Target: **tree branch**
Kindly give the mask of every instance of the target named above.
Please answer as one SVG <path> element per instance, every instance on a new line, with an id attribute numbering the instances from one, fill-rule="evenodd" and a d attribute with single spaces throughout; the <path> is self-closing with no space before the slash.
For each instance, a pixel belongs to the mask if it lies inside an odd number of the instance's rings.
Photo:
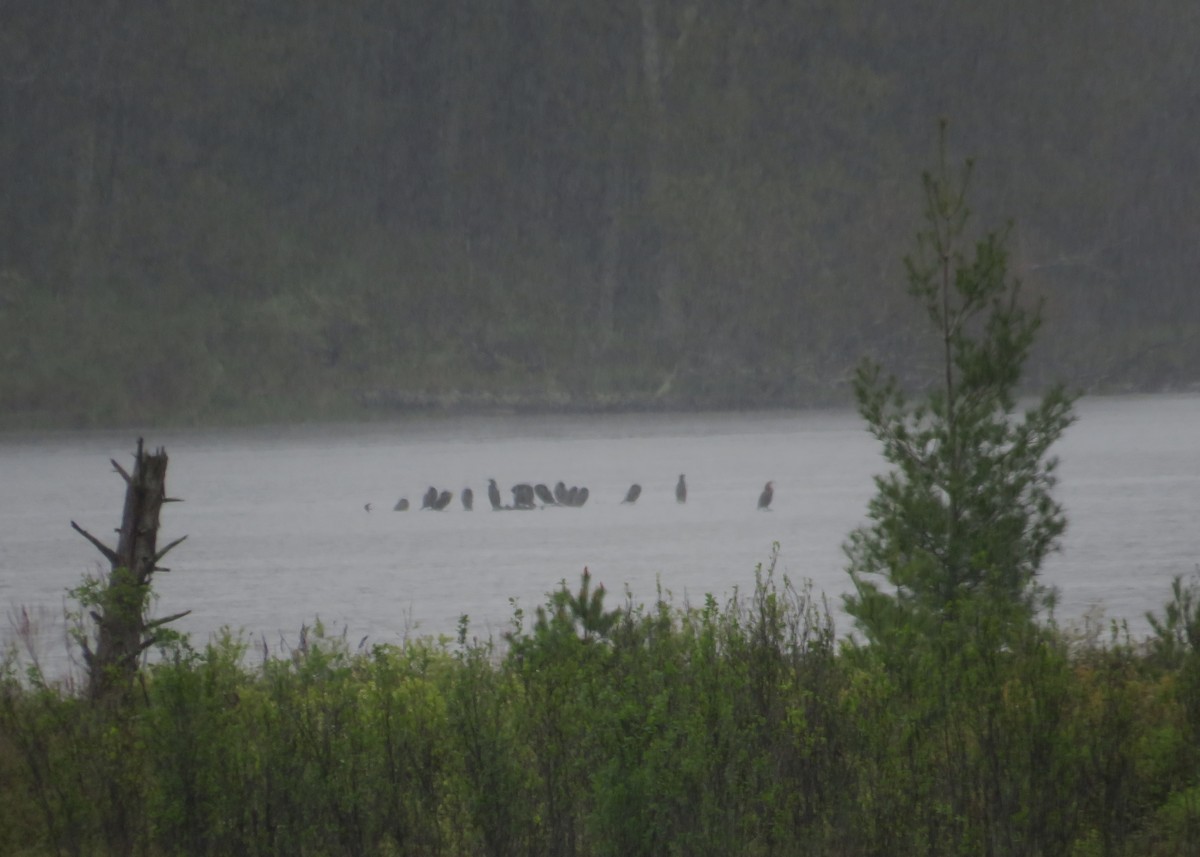
<path id="1" fill-rule="evenodd" d="M 156 564 L 171 550 L 187 539 L 187 535 L 185 535 L 171 542 L 155 554 L 153 561 Z"/>
<path id="2" fill-rule="evenodd" d="M 115 471 L 121 475 L 127 484 L 132 484 L 132 478 L 128 472 L 114 459 L 109 459 Z"/>
<path id="3" fill-rule="evenodd" d="M 145 625 L 144 630 L 148 631 L 169 623 L 190 614 L 192 610 L 187 610 L 165 617 L 147 622 Z"/>
<path id="4" fill-rule="evenodd" d="M 98 549 L 109 561 L 114 567 L 118 562 L 118 557 L 117 553 L 81 527 L 75 522 L 71 520 L 71 527 L 77 531 Z"/>

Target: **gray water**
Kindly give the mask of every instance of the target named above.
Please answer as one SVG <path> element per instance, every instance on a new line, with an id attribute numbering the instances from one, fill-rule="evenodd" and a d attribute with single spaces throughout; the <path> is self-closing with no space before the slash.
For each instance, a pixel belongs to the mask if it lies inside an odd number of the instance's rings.
<path id="1" fill-rule="evenodd" d="M 509 628 L 514 604 L 530 613 L 562 579 L 575 584 L 586 566 L 618 601 L 627 587 L 636 602 L 652 603 L 660 586 L 679 605 L 752 587 L 755 568 L 779 545 L 778 571 L 828 596 L 842 634 L 851 629 L 838 607 L 848 584 L 841 544 L 863 516 L 883 461 L 857 415 L 848 410 L 727 414 L 416 419 L 386 424 L 147 433 L 146 445 L 168 449 L 168 493 L 185 501 L 165 507 L 159 545 L 186 533 L 188 539 L 168 557 L 172 572 L 158 576 L 159 614 L 192 610 L 177 626 L 202 641 L 224 625 L 273 646 L 295 641 L 301 625 L 319 617 L 330 630 L 373 642 L 396 642 L 411 636 L 454 634 L 460 615 L 469 615 L 473 636 L 499 635 Z M 1146 632 L 1145 611 L 1161 609 L 1174 575 L 1193 573 L 1200 558 L 1200 397 L 1155 396 L 1083 400 L 1078 421 L 1060 442 L 1060 497 L 1071 521 L 1062 551 L 1047 562 L 1043 579 L 1061 590 L 1059 621 L 1072 622 L 1087 614 L 1126 620 L 1136 635 Z M 0 437 L 0 639 L 12 638 L 11 616 L 22 606 L 39 620 L 38 654 L 51 667 L 66 664 L 62 617 L 66 590 L 102 568 L 99 553 L 69 528 L 72 520 L 103 539 L 119 524 L 124 484 L 107 463 L 111 457 L 128 466 L 137 435 L 127 432 Z M 509 486 L 521 481 L 587 485 L 591 496 L 585 508 L 493 513 L 486 499 L 487 478 L 495 477 L 510 502 Z M 456 499 L 445 512 L 417 511 L 428 485 L 453 490 Z M 756 499 L 767 479 L 776 484 L 770 512 L 756 511 Z M 680 472 L 688 477 L 689 501 L 677 505 L 673 489 Z M 475 512 L 463 511 L 457 494 L 468 485 L 476 492 Z M 645 489 L 635 506 L 619 502 L 634 481 Z M 414 505 L 408 513 L 391 511 L 401 495 Z"/>

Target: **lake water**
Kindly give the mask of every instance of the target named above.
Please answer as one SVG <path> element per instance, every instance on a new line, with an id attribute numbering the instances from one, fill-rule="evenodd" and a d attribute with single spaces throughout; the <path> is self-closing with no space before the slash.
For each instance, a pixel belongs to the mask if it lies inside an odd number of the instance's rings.
<path id="1" fill-rule="evenodd" d="M 848 532 L 862 521 L 875 474 L 885 465 L 856 413 L 843 410 L 725 414 L 418 418 L 382 424 L 145 433 L 147 446 L 168 449 L 168 492 L 186 502 L 165 506 L 159 544 L 188 535 L 166 562 L 173 572 L 157 576 L 158 613 L 193 611 L 176 626 L 203 639 L 226 625 L 277 647 L 317 617 L 352 641 L 395 642 L 412 635 L 453 634 L 463 613 L 479 637 L 507 630 L 513 599 L 529 613 L 561 579 L 576 584 L 585 565 L 619 602 L 626 586 L 637 601 L 652 602 L 660 585 L 678 605 L 753 587 L 755 565 L 767 561 L 778 542 L 780 571 L 828 596 L 843 634 L 850 628 L 838 609 L 848 583 L 841 546 Z M 1147 631 L 1144 611 L 1161 609 L 1174 575 L 1191 575 L 1200 559 L 1200 396 L 1089 398 L 1078 403 L 1079 420 L 1055 448 L 1062 461 L 1058 493 L 1071 522 L 1061 552 L 1048 560 L 1043 579 L 1061 589 L 1059 620 L 1076 620 L 1090 611 L 1126 621 L 1137 636 Z M 40 620 L 40 655 L 48 666 L 66 665 L 61 617 L 67 589 L 101 568 L 100 554 L 69 528 L 72 520 L 102 538 L 119 525 L 124 486 L 107 461 L 130 463 L 136 432 L 0 436 L 0 639 L 12 638 L 12 616 L 22 605 Z M 509 486 L 522 481 L 588 486 L 591 497 L 584 508 L 493 513 L 486 499 L 487 478 L 495 477 L 509 503 Z M 417 511 L 428 485 L 453 490 L 456 499 L 444 512 Z M 767 479 L 776 485 L 770 512 L 757 512 L 755 502 Z M 676 504 L 673 486 L 685 472 L 690 489 L 686 505 Z M 475 512 L 464 512 L 457 495 L 467 485 L 476 492 Z M 619 502 L 634 481 L 645 489 L 635 506 Z M 401 495 L 414 505 L 408 513 L 391 511 Z"/>

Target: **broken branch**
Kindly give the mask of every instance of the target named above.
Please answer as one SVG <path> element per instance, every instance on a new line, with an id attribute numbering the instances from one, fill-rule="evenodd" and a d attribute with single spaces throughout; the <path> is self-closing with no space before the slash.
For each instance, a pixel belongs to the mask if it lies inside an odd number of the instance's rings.
<path id="1" fill-rule="evenodd" d="M 145 630 L 151 630 L 181 618 L 190 614 L 192 610 L 187 610 L 172 615 L 151 621 L 145 623 Z"/>
<path id="2" fill-rule="evenodd" d="M 120 474 L 127 484 L 132 484 L 132 478 L 126 470 L 114 459 L 109 459 L 116 472 Z"/>
<path id="3" fill-rule="evenodd" d="M 77 531 L 98 549 L 108 560 L 115 567 L 118 562 L 118 557 L 117 553 L 81 527 L 75 522 L 71 520 L 71 527 Z"/>
<path id="4" fill-rule="evenodd" d="M 187 535 L 186 535 L 174 540 L 156 553 L 153 560 L 156 564 L 171 550 L 187 539 Z"/>

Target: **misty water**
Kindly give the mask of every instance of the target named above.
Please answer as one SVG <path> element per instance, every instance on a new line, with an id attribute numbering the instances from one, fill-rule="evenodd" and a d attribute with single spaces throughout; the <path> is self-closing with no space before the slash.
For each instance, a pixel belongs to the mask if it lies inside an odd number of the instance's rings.
<path id="1" fill-rule="evenodd" d="M 767 563 L 778 543 L 778 572 L 827 596 L 843 635 L 851 629 L 839 607 L 848 585 L 842 546 L 850 530 L 863 521 L 873 476 L 886 468 L 877 446 L 854 411 L 841 410 L 726 414 L 421 418 L 362 425 L 147 432 L 146 443 L 168 449 L 168 493 L 185 501 L 165 507 L 159 545 L 186 533 L 189 538 L 164 561 L 173 571 L 157 577 L 158 614 L 192 610 L 177 626 L 202 642 L 225 625 L 275 649 L 296 642 L 300 626 L 317 618 L 355 645 L 398 641 L 416 635 L 453 635 L 464 613 L 475 637 L 499 636 L 510 627 L 514 604 L 530 613 L 562 579 L 574 585 L 586 566 L 619 603 L 627 588 L 636 602 L 653 603 L 660 587 L 677 606 L 752 588 L 756 564 Z M 1060 589 L 1059 621 L 1076 623 L 1083 617 L 1126 620 L 1136 637 L 1148 631 L 1144 613 L 1162 608 L 1173 576 L 1192 574 L 1200 560 L 1200 398 L 1192 395 L 1085 399 L 1078 404 L 1079 420 L 1054 449 L 1061 459 L 1059 496 L 1071 521 L 1061 551 L 1046 563 L 1044 580 Z M 119 524 L 124 485 L 107 461 L 130 463 L 136 432 L 0 435 L 0 639 L 12 639 L 14 616 L 23 607 L 37 620 L 39 657 L 56 672 L 67 664 L 62 617 L 67 589 L 102 569 L 100 554 L 69 527 L 72 520 L 103 539 Z M 591 495 L 585 507 L 490 512 L 485 487 L 494 476 L 510 502 L 509 486 L 522 481 L 587 486 Z M 419 511 L 421 495 L 429 485 L 456 493 L 444 512 Z M 776 485 L 770 512 L 756 510 L 757 497 L 768 479 Z M 688 502 L 677 504 L 673 489 L 680 473 L 688 475 Z M 475 511 L 464 512 L 457 495 L 467 485 L 476 493 Z M 619 502 L 634 481 L 644 488 L 635 506 Z M 410 499 L 412 511 L 391 511 L 401 496 Z"/>

